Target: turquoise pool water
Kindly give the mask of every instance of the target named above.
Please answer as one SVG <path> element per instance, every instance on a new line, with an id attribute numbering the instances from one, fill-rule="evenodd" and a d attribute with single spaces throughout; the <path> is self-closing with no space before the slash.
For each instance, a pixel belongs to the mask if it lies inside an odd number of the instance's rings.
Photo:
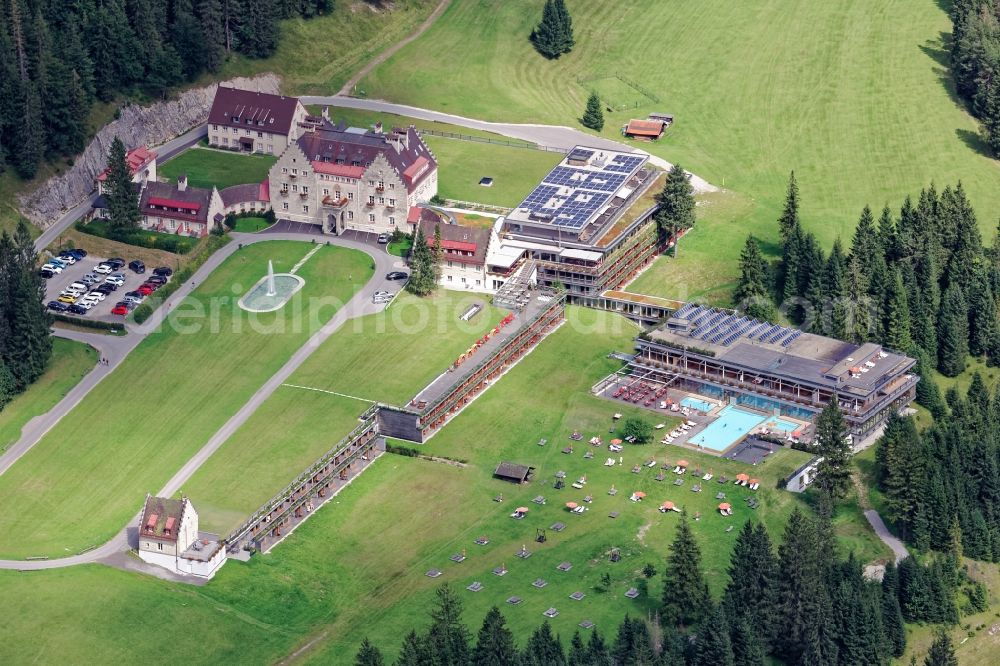
<path id="1" fill-rule="evenodd" d="M 771 417 L 766 420 L 765 426 L 773 431 L 793 432 L 803 426 L 800 423 L 779 417 Z"/>
<path id="2" fill-rule="evenodd" d="M 757 426 L 766 420 L 764 416 L 732 406 L 727 406 L 719 412 L 719 417 L 704 430 L 689 440 L 689 444 L 698 445 L 714 451 L 723 451 L 745 436 Z"/>
<path id="3" fill-rule="evenodd" d="M 708 412 L 717 405 L 691 396 L 687 396 L 680 401 L 681 405 L 690 409 L 693 409 L 704 412 Z"/>

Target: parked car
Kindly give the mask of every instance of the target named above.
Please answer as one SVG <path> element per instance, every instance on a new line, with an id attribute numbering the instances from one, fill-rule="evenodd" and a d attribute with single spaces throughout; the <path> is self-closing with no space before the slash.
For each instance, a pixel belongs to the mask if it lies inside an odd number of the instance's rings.
<path id="1" fill-rule="evenodd" d="M 68 295 L 72 296 L 77 297 L 81 296 L 86 293 L 86 289 L 66 288 L 60 292 L 60 295 Z"/>
<path id="2" fill-rule="evenodd" d="M 114 272 L 115 268 L 111 265 L 107 263 L 100 263 L 94 268 L 94 272 L 98 274 L 104 275 L 108 275 Z"/>
<path id="3" fill-rule="evenodd" d="M 128 264 L 129 269 L 138 274 L 142 274 L 146 272 L 145 266 L 143 262 L 138 260 L 134 260 Z"/>
<path id="4" fill-rule="evenodd" d="M 119 258 L 110 258 L 102 262 L 112 266 L 115 271 L 119 270 L 126 265 L 126 260 Z"/>
<path id="5" fill-rule="evenodd" d="M 88 254 L 86 250 L 78 248 L 74 248 L 72 249 L 67 249 L 60 252 L 60 255 L 70 255 L 74 257 L 78 261 L 86 257 Z"/>
<path id="6" fill-rule="evenodd" d="M 76 304 L 72 304 L 74 305 L 69 306 L 68 311 L 69 313 L 79 315 L 86 315 L 89 310 Z"/>
<path id="7" fill-rule="evenodd" d="M 41 270 L 45 270 L 50 272 L 54 274 L 60 274 L 63 270 L 63 266 L 49 262 L 45 264 L 41 267 Z"/>
<path id="8" fill-rule="evenodd" d="M 103 283 L 94 290 L 98 292 L 107 295 L 117 290 L 118 286 L 111 283 Z"/>
<path id="9" fill-rule="evenodd" d="M 166 277 L 158 275 L 150 275 L 146 280 L 146 282 L 151 283 L 160 284 L 160 285 L 164 284 L 169 280 Z"/>
<path id="10" fill-rule="evenodd" d="M 67 287 L 68 289 L 81 290 L 86 291 L 89 286 L 81 282 L 73 282 Z"/>
<path id="11" fill-rule="evenodd" d="M 45 279 L 49 279 L 55 276 L 55 272 L 47 268 L 42 267 L 44 268 L 40 268 L 38 273 L 41 278 Z"/>
<path id="12" fill-rule="evenodd" d="M 393 293 L 386 291 L 377 291 L 373 296 L 373 303 L 379 304 L 382 303 L 387 303 L 391 301 L 393 297 Z"/>
<path id="13" fill-rule="evenodd" d="M 146 282 L 140 287 L 146 287 L 153 291 L 155 291 L 164 285 L 159 283 L 151 282 Z"/>
<path id="14" fill-rule="evenodd" d="M 88 286 L 92 286 L 101 282 L 100 278 L 96 276 L 92 276 L 88 274 L 83 277 L 80 281 Z"/>
<path id="15" fill-rule="evenodd" d="M 112 275 L 105 278 L 105 283 L 110 284 L 117 286 L 121 286 L 125 284 L 125 279 L 117 275 Z"/>
<path id="16" fill-rule="evenodd" d="M 58 297 L 57 301 L 62 302 L 62 303 L 71 304 L 75 303 L 78 297 L 70 294 L 63 294 Z"/>
<path id="17" fill-rule="evenodd" d="M 54 300 L 48 303 L 47 306 L 48 309 L 58 312 L 64 312 L 68 310 L 70 306 L 68 304 Z"/>
<path id="18" fill-rule="evenodd" d="M 385 276 L 387 280 L 394 281 L 405 280 L 409 277 L 407 272 L 401 271 L 392 271 Z"/>
<path id="19" fill-rule="evenodd" d="M 389 243 L 391 240 L 391 234 L 383 233 L 378 236 L 377 242 L 384 245 Z"/>
<path id="20" fill-rule="evenodd" d="M 65 269 L 71 264 L 63 259 L 53 257 L 48 260 L 48 263 L 56 265 L 61 267 Z"/>
<path id="21" fill-rule="evenodd" d="M 110 313 L 114 315 L 124 316 L 128 314 L 129 310 L 125 304 L 120 302 L 113 307 Z"/>
<path id="22" fill-rule="evenodd" d="M 67 254 L 60 254 L 56 259 L 68 265 L 73 265 L 77 262 L 77 258 L 73 255 Z"/>
<path id="23" fill-rule="evenodd" d="M 87 297 L 92 297 L 99 302 L 104 301 L 107 295 L 108 294 L 95 290 L 88 292 Z"/>
<path id="24" fill-rule="evenodd" d="M 162 266 L 154 269 L 152 274 L 159 276 L 163 276 L 168 277 L 172 275 L 173 271 L 170 267 Z"/>
<path id="25" fill-rule="evenodd" d="M 125 293 L 123 300 L 130 298 L 135 298 L 142 299 L 142 295 L 138 291 L 134 290 Z"/>
<path id="26" fill-rule="evenodd" d="M 137 290 L 142 296 L 148 296 L 154 291 L 151 287 L 146 284 L 142 284 Z"/>

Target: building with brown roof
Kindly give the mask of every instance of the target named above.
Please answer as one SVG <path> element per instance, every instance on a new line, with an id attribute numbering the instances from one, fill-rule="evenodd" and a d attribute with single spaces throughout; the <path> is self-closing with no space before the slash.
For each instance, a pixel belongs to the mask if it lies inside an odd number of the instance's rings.
<path id="1" fill-rule="evenodd" d="M 294 141 L 309 123 L 310 118 L 298 98 L 227 87 L 220 85 L 217 89 L 207 122 L 208 143 L 212 146 L 242 152 L 252 152 L 279 155 Z"/>
<path id="2" fill-rule="evenodd" d="M 623 132 L 626 137 L 633 138 L 653 140 L 659 139 L 662 135 L 666 127 L 666 123 L 661 120 L 643 120 L 631 119 L 624 129 Z"/>
<path id="3" fill-rule="evenodd" d="M 140 146 L 126 153 L 126 162 L 132 176 L 132 182 L 139 184 L 156 180 L 157 153 L 144 146 Z M 99 195 L 104 193 L 104 185 L 110 173 L 110 167 L 101 172 L 96 179 Z"/>
<path id="4" fill-rule="evenodd" d="M 175 499 L 147 495 L 138 523 L 138 555 L 143 561 L 163 567 L 176 573 L 210 578 L 225 561 L 225 549 L 217 536 L 199 532 L 199 517 L 193 506 L 187 498 Z"/>
<path id="5" fill-rule="evenodd" d="M 180 176 L 176 184 L 148 182 L 141 192 L 139 204 L 142 219 L 139 225 L 145 229 L 165 233 L 175 233 L 189 236 L 202 237 L 208 234 L 215 220 L 215 216 L 222 213 L 223 205 L 221 197 L 217 189 L 194 188 L 187 185 L 187 176 Z"/>
<path id="6" fill-rule="evenodd" d="M 435 230 L 440 229 L 442 258 L 440 265 L 441 273 L 440 284 L 448 289 L 476 291 L 488 291 L 486 269 L 486 259 L 491 237 L 489 229 L 450 224 L 445 221 L 439 222 L 432 217 L 422 216 L 419 222 L 419 226 L 433 249 L 435 242 Z"/>
<path id="7" fill-rule="evenodd" d="M 269 188 L 272 207 L 279 218 L 316 225 L 325 233 L 341 233 L 346 230 L 382 233 L 405 228 L 412 208 L 428 201 L 437 193 L 437 161 L 413 126 L 384 133 L 378 128 L 371 130 L 332 125 L 325 115 L 320 125 L 308 127 L 282 154 L 269 173 Z"/>

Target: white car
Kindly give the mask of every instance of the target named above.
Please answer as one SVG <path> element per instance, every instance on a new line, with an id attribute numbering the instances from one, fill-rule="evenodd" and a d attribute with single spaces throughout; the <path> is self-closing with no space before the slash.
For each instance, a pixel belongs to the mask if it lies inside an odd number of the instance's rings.
<path id="1" fill-rule="evenodd" d="M 107 264 L 101 264 L 97 265 L 94 269 L 95 273 L 104 275 L 108 275 L 114 272 L 114 268 Z"/>
<path id="2" fill-rule="evenodd" d="M 105 279 L 105 282 L 117 286 L 122 286 L 125 282 L 124 278 L 115 276 L 110 276 Z"/>
<path id="3" fill-rule="evenodd" d="M 386 303 L 390 302 L 393 298 L 393 294 L 387 291 L 378 291 L 373 294 L 373 303 L 377 304 Z"/>
<path id="4" fill-rule="evenodd" d="M 79 297 L 86 293 L 86 289 L 80 289 L 68 288 L 60 291 L 60 296 L 71 295 L 69 296 Z"/>
<path id="5" fill-rule="evenodd" d="M 88 311 L 97 304 L 92 301 L 89 301 L 85 299 L 80 299 L 75 304 Z"/>
<path id="6" fill-rule="evenodd" d="M 53 273 L 58 274 L 62 272 L 63 270 L 62 266 L 57 265 L 50 262 L 43 265 L 41 269 L 50 271 Z"/>
<path id="7" fill-rule="evenodd" d="M 87 294 L 85 298 L 93 300 L 96 302 L 103 302 L 106 298 L 106 294 L 98 291 L 92 291 Z"/>
<path id="8" fill-rule="evenodd" d="M 73 265 L 77 262 L 76 258 L 70 255 L 61 255 L 57 258 L 66 264 Z"/>
<path id="9" fill-rule="evenodd" d="M 70 289 L 74 289 L 85 290 L 88 288 L 87 285 L 81 282 L 74 282 L 67 287 Z"/>

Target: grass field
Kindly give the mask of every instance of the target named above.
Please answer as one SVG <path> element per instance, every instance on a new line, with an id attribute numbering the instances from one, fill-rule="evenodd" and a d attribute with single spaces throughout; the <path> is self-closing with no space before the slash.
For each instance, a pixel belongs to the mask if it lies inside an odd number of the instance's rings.
<path id="1" fill-rule="evenodd" d="M 237 219 L 234 231 L 244 233 L 253 233 L 265 229 L 270 226 L 264 218 L 260 217 L 241 217 Z"/>
<path id="2" fill-rule="evenodd" d="M 53 354 L 49 366 L 43 375 L 23 393 L 5 406 L 0 413 L 0 453 L 20 438 L 22 429 L 29 420 L 48 411 L 96 365 L 98 352 L 87 344 L 56 337 L 53 340 Z"/>
<path id="3" fill-rule="evenodd" d="M 795 170 L 800 184 L 803 220 L 828 246 L 836 236 L 848 237 L 864 204 L 899 206 L 903 197 L 936 180 L 939 188 L 960 178 L 974 203 L 987 238 L 1000 214 L 1000 163 L 984 155 L 975 134 L 976 124 L 957 102 L 949 86 L 942 33 L 951 28 L 944 4 L 931 0 L 889 0 L 875 6 L 863 0 L 795 4 L 774 0 L 744 2 L 659 0 L 625 3 L 576 2 L 572 7 L 576 44 L 572 53 L 550 62 L 535 54 L 526 38 L 541 14 L 539 0 L 457 0 L 426 33 L 375 70 L 364 83 L 371 96 L 485 119 L 575 125 L 590 89 L 576 79 L 610 79 L 619 71 L 662 100 L 634 110 L 606 114 L 605 136 L 620 138 L 617 130 L 629 119 L 656 110 L 675 114 L 677 121 L 661 141 L 640 146 L 739 194 L 742 201 L 714 220 L 702 239 L 689 241 L 689 263 L 711 279 L 703 283 L 683 267 L 663 273 L 680 276 L 699 290 L 717 287 L 722 302 L 744 237 L 750 231 L 771 244 L 777 239 L 776 222 L 790 170 Z"/>
<path id="4" fill-rule="evenodd" d="M 372 275 L 371 259 L 360 252 L 324 246 L 298 271 L 307 284 L 282 311 L 251 316 L 233 305 L 264 273 L 268 258 L 274 261 L 276 272 L 287 271 L 311 249 L 306 243 L 272 242 L 250 245 L 229 258 L 171 316 L 169 325 L 151 335 L 66 418 L 57 425 L 27 454 L 0 479 L 0 520 L 6 527 L 0 541 L 2 557 L 69 554 L 107 539 L 124 525 L 148 492 L 156 492 L 311 334 Z M 197 313 L 218 310 L 207 318 Z"/>
<path id="5" fill-rule="evenodd" d="M 221 190 L 227 187 L 240 184 L 259 183 L 266 179 L 270 168 L 277 161 L 275 156 L 256 154 L 250 155 L 195 146 L 160 166 L 158 176 L 174 181 L 181 175 L 187 174 L 189 186 L 212 189 L 213 185 Z"/>
<path id="6" fill-rule="evenodd" d="M 405 405 L 415 394 L 449 366 L 476 339 L 500 320 L 505 313 L 489 306 L 466 325 L 457 319 L 477 297 L 443 290 L 431 299 L 420 299 L 404 293 L 385 311 L 356 321 L 338 331 L 297 370 L 286 383 L 318 390 L 281 386 L 193 477 L 183 490 L 196 501 L 204 529 L 226 534 L 355 426 L 359 415 L 374 402 Z M 254 478 L 254 484 L 245 484 L 245 478 Z"/>

